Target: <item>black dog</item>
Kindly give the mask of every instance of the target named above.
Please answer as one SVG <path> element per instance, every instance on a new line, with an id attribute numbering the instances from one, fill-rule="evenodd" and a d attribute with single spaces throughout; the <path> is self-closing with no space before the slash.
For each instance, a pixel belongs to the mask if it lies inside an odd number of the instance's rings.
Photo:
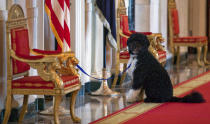
<path id="1" fill-rule="evenodd" d="M 137 60 L 135 69 L 133 73 L 133 80 L 132 89 L 129 94 L 133 94 L 133 96 L 131 95 L 128 97 L 133 97 L 129 99 L 131 100 L 129 101 L 135 101 L 130 99 L 136 98 L 137 98 L 140 93 L 140 89 L 144 90 L 145 91 L 146 99 L 144 99 L 144 102 L 160 103 L 165 102 L 181 102 L 196 103 L 200 103 L 205 101 L 200 93 L 196 92 L 193 92 L 190 94 L 181 98 L 175 97 L 173 95 L 173 87 L 169 76 L 167 72 L 155 58 L 148 50 L 150 43 L 146 36 L 142 34 L 132 34 L 128 40 L 127 43 L 128 49 L 130 54 L 135 55 L 137 55 Z"/>

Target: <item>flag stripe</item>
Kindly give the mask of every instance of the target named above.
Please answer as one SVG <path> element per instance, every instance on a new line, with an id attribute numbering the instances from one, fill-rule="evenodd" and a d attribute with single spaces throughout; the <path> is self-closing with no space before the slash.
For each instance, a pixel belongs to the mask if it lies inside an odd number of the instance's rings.
<path id="1" fill-rule="evenodd" d="M 65 29 L 64 36 L 64 37 L 69 47 L 70 45 L 70 33 L 67 25 L 66 24 L 65 22 L 64 27 L 64 31 Z"/>
<path id="2" fill-rule="evenodd" d="M 68 8 L 70 9 L 70 0 L 65 0 L 65 2 Z"/>
<path id="3" fill-rule="evenodd" d="M 58 49 L 63 51 L 70 50 L 70 0 L 45 0 L 45 8 L 47 13 L 49 17 L 50 22 L 50 26 L 57 40 L 58 44 L 59 44 Z"/>
<path id="4" fill-rule="evenodd" d="M 52 0 L 53 2 L 52 3 L 55 1 L 57 1 L 62 9 L 63 11 L 64 9 L 64 0 Z"/>
<path id="5" fill-rule="evenodd" d="M 56 29 L 53 24 L 51 19 L 49 19 L 50 21 L 50 26 L 52 30 L 52 31 L 54 34 L 60 47 L 63 48 L 63 43 L 62 41 L 63 37 L 62 40 L 58 33 Z M 50 10 L 47 5 L 46 3 L 45 5 L 45 10 L 47 14 L 49 17 L 50 18 L 51 18 L 51 14 Z"/>
<path id="6" fill-rule="evenodd" d="M 64 11 L 63 10 L 65 9 L 62 9 L 58 1 L 59 0 L 53 0 L 52 5 L 52 9 L 56 16 L 59 21 L 59 22 L 62 26 L 63 28 L 64 24 Z"/>

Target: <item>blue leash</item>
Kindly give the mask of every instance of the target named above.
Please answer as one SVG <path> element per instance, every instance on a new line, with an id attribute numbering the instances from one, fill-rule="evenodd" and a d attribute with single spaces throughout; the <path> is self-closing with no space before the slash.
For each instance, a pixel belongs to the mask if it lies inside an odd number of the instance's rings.
<path id="1" fill-rule="evenodd" d="M 90 75 L 86 72 L 85 71 L 83 68 L 78 65 L 77 64 L 77 68 L 81 70 L 84 74 L 94 79 L 99 80 L 108 80 L 114 78 L 112 76 L 108 78 L 104 79 L 105 78 L 97 78 Z M 131 62 L 129 65 L 122 73 L 126 72 L 131 66 Z M 118 77 L 120 75 L 119 73 Z"/>

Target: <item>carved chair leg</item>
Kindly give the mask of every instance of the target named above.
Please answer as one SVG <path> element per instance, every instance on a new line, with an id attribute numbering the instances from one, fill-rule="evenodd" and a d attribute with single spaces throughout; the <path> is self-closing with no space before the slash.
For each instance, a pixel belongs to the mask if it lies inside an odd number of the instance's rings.
<path id="1" fill-rule="evenodd" d="M 11 110 L 12 94 L 11 96 L 11 94 L 7 94 L 5 106 L 5 112 L 4 117 L 3 124 L 7 124 L 10 116 Z"/>
<path id="2" fill-rule="evenodd" d="M 200 60 L 201 54 L 201 47 L 197 47 L 197 62 L 199 66 L 203 66 L 203 65 Z"/>
<path id="3" fill-rule="evenodd" d="M 177 51 L 174 46 L 173 48 L 172 46 L 172 52 L 173 50 L 172 54 L 173 52 L 173 63 L 176 64 L 178 63 L 176 63 L 177 57 Z"/>
<path id="4" fill-rule="evenodd" d="M 75 108 L 76 98 L 79 90 L 77 90 L 73 92 L 70 100 L 70 114 L 73 121 L 74 122 L 76 123 L 81 122 L 80 118 L 75 115 Z"/>
<path id="5" fill-rule="evenodd" d="M 54 106 L 54 114 L 53 112 L 54 116 L 54 123 L 56 124 L 60 124 L 59 121 L 59 107 L 61 102 L 62 96 L 60 95 L 55 95 L 57 96 L 53 96 L 55 97 Z"/>
<path id="6" fill-rule="evenodd" d="M 112 84 L 111 89 L 115 88 L 118 78 L 118 76 L 120 72 L 120 63 L 118 63 L 120 62 L 116 63 L 115 74 L 115 76 Z"/>
<path id="7" fill-rule="evenodd" d="M 177 52 L 176 56 L 177 54 L 177 59 L 176 63 L 179 67 L 180 63 L 180 48 L 181 47 L 177 46 Z"/>
<path id="8" fill-rule="evenodd" d="M 126 72 L 123 72 L 120 82 L 120 88 L 122 84 L 123 83 L 126 76 Z M 123 66 L 123 71 L 127 68 L 127 64 L 125 62 Z"/>
<path id="9" fill-rule="evenodd" d="M 24 116 L 26 112 L 28 104 L 28 101 L 29 95 L 24 95 L 24 97 L 22 109 L 20 113 L 20 117 L 19 118 L 18 123 L 21 124 L 24 118 Z"/>
<path id="10" fill-rule="evenodd" d="M 210 62 L 207 61 L 207 55 L 208 49 L 208 45 L 207 43 L 204 47 L 204 64 L 210 64 Z"/>

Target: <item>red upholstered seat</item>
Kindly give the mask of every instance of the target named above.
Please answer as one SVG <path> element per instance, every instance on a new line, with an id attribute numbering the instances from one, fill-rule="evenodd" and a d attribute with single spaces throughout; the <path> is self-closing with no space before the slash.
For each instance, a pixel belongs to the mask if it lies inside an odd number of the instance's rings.
<path id="1" fill-rule="evenodd" d="M 173 60 L 176 60 L 176 64 L 179 65 L 180 61 L 180 56 L 181 54 L 185 54 L 184 52 L 180 52 L 180 47 L 188 47 L 196 48 L 197 50 L 197 62 L 199 66 L 203 66 L 205 64 L 210 64 L 207 60 L 206 57 L 207 57 L 208 45 L 208 40 L 207 36 L 188 36 L 180 37 L 179 17 L 178 9 L 177 8 L 176 1 L 174 0 L 169 0 L 168 3 L 168 15 L 169 33 L 169 45 L 171 52 L 172 52 L 175 59 Z M 203 52 L 204 52 L 203 57 L 204 63 L 201 62 L 201 58 L 202 48 L 204 48 Z"/>
<path id="2" fill-rule="evenodd" d="M 54 87 L 54 86 L 53 82 L 49 81 L 45 81 L 39 76 L 28 76 L 30 77 L 25 77 L 20 79 L 14 80 L 12 82 L 12 89 L 53 89 Z M 64 83 L 64 88 L 65 88 L 75 85 L 79 84 L 79 77 L 77 76 L 63 76 L 61 77 Z"/>
<path id="3" fill-rule="evenodd" d="M 178 37 L 173 39 L 174 42 L 177 43 L 193 43 L 200 42 L 204 43 L 207 42 L 207 37 L 205 36 L 190 36 L 188 37 Z"/>
<path id="4" fill-rule="evenodd" d="M 176 43 L 195 43 L 200 42 L 204 43 L 207 42 L 207 37 L 205 36 L 190 36 L 186 37 L 173 37 L 173 42 Z M 178 10 L 175 8 L 171 10 L 172 21 L 173 25 L 172 30 L 173 28 L 173 34 L 175 35 L 179 35 L 180 32 L 179 25 Z"/>
<path id="5" fill-rule="evenodd" d="M 156 51 L 158 52 L 158 60 L 160 63 L 166 61 L 166 51 L 160 50 Z"/>
<path id="6" fill-rule="evenodd" d="M 124 52 L 120 52 L 120 59 L 129 59 L 130 57 L 130 55 L 128 51 L 122 51 Z"/>
<path id="7" fill-rule="evenodd" d="M 6 44 L 7 67 L 7 71 L 6 69 L 7 76 L 6 80 L 7 84 L 7 90 L 5 102 L 5 108 L 3 124 L 7 124 L 9 119 L 13 102 L 13 95 L 23 95 L 23 101 L 22 108 L 19 114 L 20 114 L 18 122 L 20 123 L 23 122 L 24 116 L 26 112 L 28 107 L 27 107 L 30 95 L 48 95 L 53 96 L 53 109 L 54 123 L 59 124 L 59 107 L 63 96 L 67 94 L 71 93 L 70 102 L 70 113 L 72 121 L 77 123 L 81 120 L 76 116 L 74 111 L 76 100 L 77 95 L 81 87 L 79 75 L 75 66 L 79 62 L 75 56 L 74 52 L 61 50 L 57 51 L 47 51 L 35 49 L 33 52 L 30 48 L 29 43 L 29 35 L 27 27 L 27 18 L 24 17 L 23 11 L 20 5 L 14 4 L 8 11 L 8 20 L 6 24 L 7 46 Z M 28 72 L 32 68 L 36 70 L 37 74 Z M 28 76 L 32 74 L 33 76 Z"/>

